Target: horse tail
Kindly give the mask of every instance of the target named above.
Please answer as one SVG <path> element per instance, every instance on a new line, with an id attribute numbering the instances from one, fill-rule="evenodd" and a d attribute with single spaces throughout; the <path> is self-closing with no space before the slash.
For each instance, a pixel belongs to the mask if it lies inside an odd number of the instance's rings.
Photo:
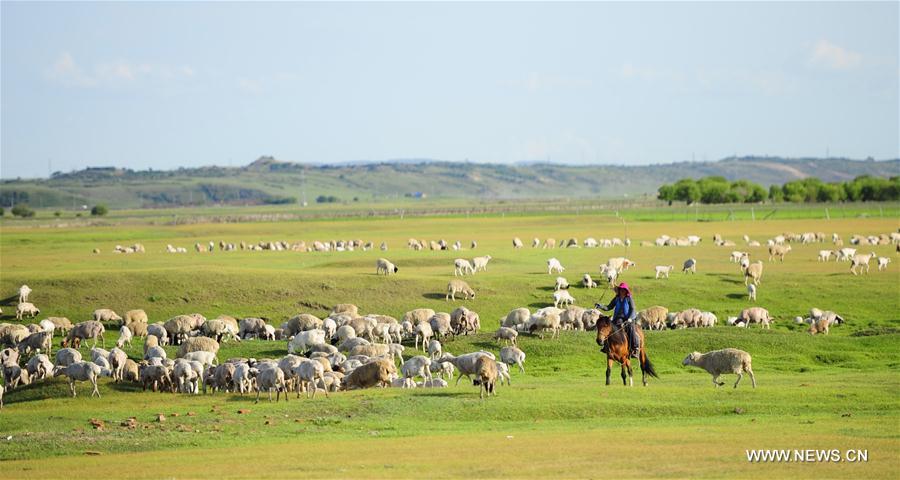
<path id="1" fill-rule="evenodd" d="M 645 350 L 642 350 L 640 357 L 640 365 L 642 372 L 644 372 L 655 378 L 659 378 Z"/>

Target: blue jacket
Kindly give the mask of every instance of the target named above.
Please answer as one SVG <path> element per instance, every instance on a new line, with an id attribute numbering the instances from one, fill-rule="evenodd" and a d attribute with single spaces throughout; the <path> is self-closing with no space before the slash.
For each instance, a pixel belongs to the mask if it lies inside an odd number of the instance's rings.
<path id="1" fill-rule="evenodd" d="M 627 320 L 634 320 L 637 313 L 632 296 L 628 296 L 621 300 L 617 295 L 611 301 L 603 310 L 613 310 L 613 319 L 623 318 Z"/>

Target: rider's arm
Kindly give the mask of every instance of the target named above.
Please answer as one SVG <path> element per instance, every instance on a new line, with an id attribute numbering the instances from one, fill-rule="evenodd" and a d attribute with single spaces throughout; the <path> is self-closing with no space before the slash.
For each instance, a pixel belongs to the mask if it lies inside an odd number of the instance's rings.
<path id="1" fill-rule="evenodd" d="M 629 320 L 633 320 L 637 317 L 637 313 L 633 298 L 634 297 L 630 296 L 626 298 L 630 304 L 630 315 Z"/>
<path id="2" fill-rule="evenodd" d="M 606 311 L 608 311 L 614 308 L 616 300 L 616 298 L 613 298 L 608 305 L 604 306 L 598 303 L 595 304 L 595 308 Z"/>

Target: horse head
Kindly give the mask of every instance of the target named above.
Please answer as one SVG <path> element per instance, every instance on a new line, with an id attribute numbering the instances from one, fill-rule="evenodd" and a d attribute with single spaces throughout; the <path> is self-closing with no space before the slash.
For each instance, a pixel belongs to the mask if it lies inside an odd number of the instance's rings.
<path id="1" fill-rule="evenodd" d="M 596 343 L 601 347 L 603 347 L 607 339 L 612 333 L 612 322 L 610 316 L 600 315 L 596 323 L 597 334 L 596 339 Z"/>

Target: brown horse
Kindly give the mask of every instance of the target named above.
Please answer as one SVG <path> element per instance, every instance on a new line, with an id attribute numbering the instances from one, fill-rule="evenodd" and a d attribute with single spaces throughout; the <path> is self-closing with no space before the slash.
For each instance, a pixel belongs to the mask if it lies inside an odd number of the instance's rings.
<path id="1" fill-rule="evenodd" d="M 623 325 L 615 326 L 610 317 L 601 315 L 597 322 L 597 344 L 602 347 L 607 356 L 606 385 L 610 385 L 610 378 L 612 367 L 615 361 L 622 364 L 621 374 L 624 385 L 633 385 L 633 372 L 629 356 L 630 348 L 627 334 Z M 641 369 L 643 386 L 647 386 L 647 375 L 658 377 L 647 355 L 645 345 L 643 333 L 639 326 L 635 325 L 640 340 L 641 346 L 639 353 L 639 365 Z"/>

